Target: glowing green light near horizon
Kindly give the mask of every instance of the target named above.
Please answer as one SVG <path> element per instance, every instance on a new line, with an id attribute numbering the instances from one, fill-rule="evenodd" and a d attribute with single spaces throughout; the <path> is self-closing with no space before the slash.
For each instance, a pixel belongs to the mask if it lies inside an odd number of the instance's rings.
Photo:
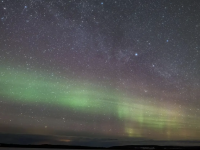
<path id="1" fill-rule="evenodd" d="M 69 80 L 53 77 L 47 74 L 43 73 L 38 74 L 34 72 L 30 72 L 23 70 L 9 70 L 2 66 L 1 71 L 0 85 L 1 87 L 0 92 L 0 96 L 18 102 L 24 102 L 32 104 L 36 102 L 42 104 L 48 104 L 55 105 L 66 108 L 72 108 L 78 112 L 91 113 L 101 115 L 103 111 L 107 115 L 113 114 L 112 115 L 124 121 L 129 120 L 140 125 L 146 127 L 157 129 L 161 129 L 165 128 L 169 126 L 174 127 L 178 126 L 178 120 L 176 120 L 171 125 L 169 122 L 172 117 L 177 115 L 176 111 L 171 112 L 166 109 L 162 109 L 155 105 L 149 104 L 144 101 L 141 103 L 141 98 L 133 97 L 122 97 L 123 94 L 118 91 L 115 91 L 113 87 L 110 87 L 106 89 L 102 87 L 98 87 L 93 84 L 82 81 L 75 80 Z M 125 128 L 125 132 L 131 136 L 136 131 L 131 127 Z M 141 133 L 137 133 L 138 135 Z"/>
<path id="2" fill-rule="evenodd" d="M 51 104 L 55 105 L 59 105 L 63 107 L 67 107 L 76 109 L 80 111 L 81 110 L 87 112 L 96 111 L 101 109 L 105 102 L 109 103 L 109 101 L 113 99 L 118 99 L 114 97 L 115 93 L 110 90 L 108 91 L 98 88 L 94 85 L 87 83 L 72 80 L 68 81 L 63 79 L 51 79 L 51 77 L 47 75 L 43 74 L 43 76 L 40 76 L 35 73 L 31 73 L 26 71 L 13 70 L 1 69 L 1 76 L 0 81 L 1 87 L 0 94 L 5 97 L 10 98 L 17 101 L 22 101 L 30 103 L 35 103 L 35 102 Z M 109 109 L 105 110 L 106 112 L 113 111 L 112 108 L 116 106 L 114 106 Z M 106 105 L 110 105 L 112 104 L 108 104 Z M 84 110 L 84 108 L 88 108 Z"/>

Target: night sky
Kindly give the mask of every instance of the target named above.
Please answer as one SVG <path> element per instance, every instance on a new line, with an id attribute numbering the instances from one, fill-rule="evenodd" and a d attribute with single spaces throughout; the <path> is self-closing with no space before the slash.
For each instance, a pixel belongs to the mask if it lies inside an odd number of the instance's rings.
<path id="1" fill-rule="evenodd" d="M 130 144 L 200 145 L 200 106 L 200 0 L 91 0 L 0 0 L 0 142 L 5 143 L 38 144 L 56 144 L 102 146 Z"/>

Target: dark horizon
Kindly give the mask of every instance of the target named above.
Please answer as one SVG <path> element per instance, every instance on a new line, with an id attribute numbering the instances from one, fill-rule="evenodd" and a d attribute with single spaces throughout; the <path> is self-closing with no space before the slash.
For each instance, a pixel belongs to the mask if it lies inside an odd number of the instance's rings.
<path id="1" fill-rule="evenodd" d="M 20 144 L 5 144 L 0 143 L 0 147 L 3 148 L 23 148 L 25 150 L 25 148 L 42 149 L 75 149 L 136 149 L 134 150 L 139 149 L 177 149 L 194 150 L 198 150 L 200 147 L 200 146 L 171 146 L 149 145 L 126 145 L 116 146 L 98 147 L 90 146 L 72 145 L 61 145 L 43 144 L 39 144 L 41 145 L 35 144 L 26 144 L 28 145 Z"/>
<path id="2" fill-rule="evenodd" d="M 73 140 L 60 141 L 57 139 L 63 138 L 63 136 L 43 135 L 36 135 L 30 134 L 32 135 L 20 134 L 0 134 L 0 144 L 9 144 L 30 145 L 60 145 L 75 146 L 79 146 L 100 147 L 105 147 L 122 146 L 130 145 L 135 146 L 140 146 L 142 145 L 147 146 L 151 145 L 152 146 L 181 146 L 186 147 L 191 146 L 195 146 L 195 147 L 200 145 L 200 140 L 195 140 L 197 141 L 190 140 L 186 141 L 180 140 L 172 141 L 144 139 L 128 138 L 124 138 L 118 139 L 113 137 L 107 138 L 97 138 L 99 137 L 94 138 L 90 138 L 82 136 L 64 136 L 64 138 L 73 139 Z"/>

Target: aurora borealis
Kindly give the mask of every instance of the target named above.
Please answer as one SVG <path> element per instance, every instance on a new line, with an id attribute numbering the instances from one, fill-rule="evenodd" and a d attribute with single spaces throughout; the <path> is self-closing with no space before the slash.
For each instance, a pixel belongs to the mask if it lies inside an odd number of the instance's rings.
<path id="1" fill-rule="evenodd" d="M 49 1 L 45 0 L 18 0 L 14 1 L 2 0 L 0 4 L 0 124 L 0 143 L 42 144 L 46 143 L 55 144 L 102 146 L 133 144 L 200 145 L 200 58 L 199 54 L 200 42 L 200 13 L 199 9 L 200 4 L 197 0 L 187 1 L 156 1 L 150 0 L 146 1 L 134 0 L 53 0 Z"/>

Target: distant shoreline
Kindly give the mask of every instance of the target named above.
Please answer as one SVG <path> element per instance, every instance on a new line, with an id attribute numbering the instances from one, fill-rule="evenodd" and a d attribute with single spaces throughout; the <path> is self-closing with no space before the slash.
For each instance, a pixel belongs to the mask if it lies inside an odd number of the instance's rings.
<path id="1" fill-rule="evenodd" d="M 178 150 L 182 149 L 187 150 L 199 150 L 200 148 L 200 146 L 166 146 L 148 145 L 130 145 L 120 146 L 102 147 L 97 147 L 83 146 L 61 145 L 52 145 L 48 144 L 38 145 L 30 145 L 12 144 L 6 144 L 2 143 L 0 146 L 2 148 L 23 148 L 25 150 L 25 148 L 37 148 L 44 149 L 42 148 L 49 149 L 132 149 L 136 150 L 146 149 L 164 149 L 168 150 L 168 149 L 172 150 L 174 149 Z"/>

